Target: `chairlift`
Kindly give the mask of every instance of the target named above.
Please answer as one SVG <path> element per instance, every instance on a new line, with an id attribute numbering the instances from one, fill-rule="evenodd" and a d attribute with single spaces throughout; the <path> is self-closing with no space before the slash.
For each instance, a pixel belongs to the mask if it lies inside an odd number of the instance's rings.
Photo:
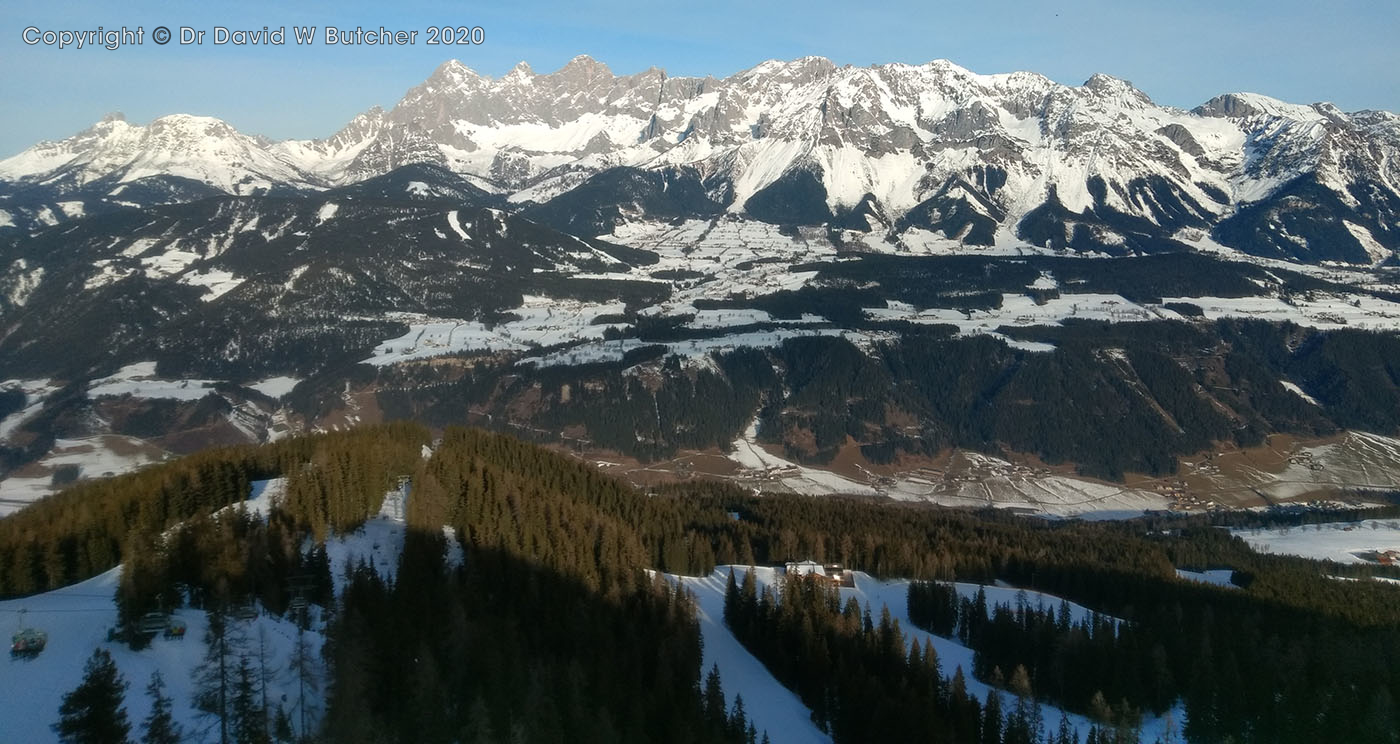
<path id="1" fill-rule="evenodd" d="M 44 650 L 47 642 L 47 632 L 33 628 L 24 628 L 13 634 L 12 641 L 11 656 L 17 656 L 34 657 Z"/>
<path id="2" fill-rule="evenodd" d="M 167 616 L 164 612 L 155 611 L 147 613 L 140 618 L 137 623 L 137 629 L 140 633 L 151 636 L 164 631 L 167 625 Z"/>
<path id="3" fill-rule="evenodd" d="M 306 610 L 309 604 L 307 599 L 302 596 L 296 596 L 290 600 L 288 607 L 289 611 L 294 612 L 301 612 Z"/>
<path id="4" fill-rule="evenodd" d="M 167 618 L 163 634 L 165 638 L 170 639 L 182 640 L 185 636 L 187 631 L 187 625 L 184 620 L 172 616 Z"/>
<path id="5" fill-rule="evenodd" d="M 232 613 L 233 617 L 238 620 L 247 621 L 253 620 L 257 618 L 259 614 L 256 604 L 250 600 L 235 607 Z"/>
<path id="6" fill-rule="evenodd" d="M 288 589 L 292 594 L 297 595 L 309 592 L 314 589 L 317 582 L 316 577 L 310 573 L 303 572 L 290 576 L 287 581 L 287 585 Z"/>
<path id="7" fill-rule="evenodd" d="M 22 656 L 32 658 L 38 655 L 45 648 L 47 641 L 47 632 L 31 627 L 25 627 L 24 619 L 28 609 L 21 609 L 19 613 L 19 627 L 12 637 L 12 643 L 11 652 L 12 656 Z"/>

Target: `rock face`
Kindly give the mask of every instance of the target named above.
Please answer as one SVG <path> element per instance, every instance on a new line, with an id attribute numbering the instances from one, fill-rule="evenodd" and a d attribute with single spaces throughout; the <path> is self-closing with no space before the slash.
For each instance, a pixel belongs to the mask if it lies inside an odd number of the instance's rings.
<path id="1" fill-rule="evenodd" d="M 328 188 L 358 182 L 415 162 L 438 165 L 514 203 L 546 203 L 617 167 L 662 174 L 653 178 L 611 176 L 593 185 L 579 218 L 554 209 L 554 223 L 609 230 L 598 214 L 632 215 L 657 202 L 673 213 L 677 200 L 645 197 L 638 190 L 664 188 L 683 172 L 699 214 L 719 207 L 776 223 L 869 227 L 910 250 L 943 242 L 957 248 L 1007 244 L 1114 254 L 1177 250 L 1206 236 L 1243 252 L 1297 261 L 1371 263 L 1392 259 L 1400 239 L 1400 118 L 1385 112 L 1344 113 L 1329 104 L 1296 105 L 1253 94 L 1223 94 L 1188 112 L 1157 105 L 1126 81 L 1098 74 L 1076 88 L 1028 72 L 980 76 L 947 61 L 854 68 L 813 57 L 788 62 L 768 61 L 727 78 L 674 78 L 655 68 L 624 77 L 585 55 L 542 75 L 523 62 L 498 80 L 479 75 L 455 60 L 445 63 L 390 110 L 371 108 L 328 139 L 271 143 L 241 134 L 216 119 L 168 116 L 142 128 L 113 116 L 64 141 L 42 143 L 0 164 L 0 228 L 23 229 L 70 216 L 50 203 L 66 193 L 110 202 L 121 185 L 155 177 L 188 179 L 229 194 Z M 624 184 L 611 205 L 597 194 L 609 184 Z M 880 214 L 882 219 L 847 218 L 854 212 Z"/>

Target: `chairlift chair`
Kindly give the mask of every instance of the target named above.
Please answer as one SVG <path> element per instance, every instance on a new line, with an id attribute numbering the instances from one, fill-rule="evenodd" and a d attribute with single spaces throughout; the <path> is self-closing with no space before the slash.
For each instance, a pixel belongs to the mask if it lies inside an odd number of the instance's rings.
<path id="1" fill-rule="evenodd" d="M 184 620 L 170 616 L 167 620 L 164 630 L 164 637 L 170 639 L 182 639 L 186 636 L 187 626 Z"/>
<path id="2" fill-rule="evenodd" d="M 237 606 L 233 611 L 233 616 L 238 620 L 249 621 L 257 618 L 259 613 L 256 604 L 251 600 Z"/>
<path id="3" fill-rule="evenodd" d="M 47 640 L 47 632 L 33 628 L 23 628 L 12 635 L 12 645 L 11 652 L 12 656 L 37 656 L 45 648 Z"/>
<path id="4" fill-rule="evenodd" d="M 164 612 L 154 611 L 147 613 L 141 617 L 137 623 L 137 628 L 140 633 L 147 635 L 154 635 L 165 630 L 167 623 L 167 616 Z"/>

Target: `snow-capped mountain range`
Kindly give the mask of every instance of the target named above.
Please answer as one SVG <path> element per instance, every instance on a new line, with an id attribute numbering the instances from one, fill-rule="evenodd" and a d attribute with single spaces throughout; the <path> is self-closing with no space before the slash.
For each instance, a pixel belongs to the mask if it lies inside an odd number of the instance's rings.
<path id="1" fill-rule="evenodd" d="M 449 60 L 391 109 L 370 108 L 328 139 L 274 142 L 240 133 L 219 119 L 174 114 L 140 127 L 113 116 L 68 139 L 39 144 L 0 163 L 0 226 L 38 226 L 83 213 L 83 200 L 118 201 L 132 183 L 163 179 L 197 191 L 189 182 L 234 195 L 341 187 L 414 163 L 434 163 L 515 203 L 547 203 L 614 167 L 664 173 L 656 188 L 684 180 L 718 209 L 781 224 L 823 224 L 879 234 L 896 250 L 1018 245 L 1118 254 L 1165 251 L 1205 235 L 1244 252 L 1308 262 L 1380 263 L 1400 247 L 1400 116 L 1376 111 L 1345 113 L 1330 104 L 1294 105 L 1256 94 L 1226 94 L 1188 111 L 1158 105 L 1128 82 L 1098 74 L 1076 88 L 1027 72 L 981 76 L 944 60 L 921 65 L 838 66 L 820 57 L 765 62 L 726 79 L 671 77 L 657 68 L 622 77 L 583 55 L 553 73 L 538 74 L 523 62 L 496 80 Z M 626 202 L 620 212 L 645 211 L 635 194 L 593 196 L 583 201 Z"/>

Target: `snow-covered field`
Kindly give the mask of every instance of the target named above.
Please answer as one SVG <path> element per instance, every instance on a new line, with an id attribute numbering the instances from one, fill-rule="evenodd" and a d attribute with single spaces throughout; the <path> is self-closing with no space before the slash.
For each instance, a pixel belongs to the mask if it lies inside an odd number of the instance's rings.
<path id="1" fill-rule="evenodd" d="M 713 221 L 688 220 L 679 225 L 658 221 L 631 222 L 618 226 L 608 240 L 655 252 L 660 258 L 657 264 L 634 270 L 634 274 L 649 276 L 670 271 L 689 271 L 703 273 L 703 279 L 676 281 L 673 296 L 659 308 L 668 316 L 694 309 L 692 303 L 697 300 L 722 298 L 732 294 L 751 296 L 787 289 L 798 289 L 816 276 L 815 272 L 791 271 L 792 265 L 836 257 L 836 249 L 825 236 L 825 230 L 804 230 L 793 236 L 783 234 L 777 226 L 750 220 L 729 217 Z"/>
<path id="2" fill-rule="evenodd" d="M 703 670 L 717 664 L 729 706 L 737 695 L 743 695 L 745 708 L 758 730 L 767 732 L 773 744 L 823 742 L 832 740 L 811 722 L 809 709 L 790 691 L 785 688 L 736 640 L 723 621 L 724 593 L 731 569 L 739 582 L 749 566 L 719 566 L 707 577 L 666 576 L 695 595 L 703 642 Z M 992 688 L 972 676 L 973 651 L 954 640 L 932 635 L 914 627 L 907 616 L 907 580 L 879 581 L 862 572 L 855 572 L 854 588 L 840 588 L 842 601 L 853 596 L 877 618 L 882 607 L 888 607 L 892 618 L 899 622 L 908 643 L 929 641 L 937 651 L 944 674 L 951 678 L 958 666 L 963 669 L 969 693 L 985 701 Z M 1059 607 L 1059 597 L 1004 587 L 958 583 L 955 588 L 962 597 L 974 597 L 979 588 L 986 590 L 989 608 L 999 604 L 1013 606 L 1023 599 L 1032 606 Z M 1082 715 L 1066 714 L 1053 706 L 1041 704 L 1042 715 L 1049 728 L 1055 728 L 1064 714 L 1084 738 L 1091 725 Z M 777 587 L 784 571 L 778 567 L 752 567 L 760 585 Z M 1152 742 L 1165 731 L 1167 719 L 1152 717 L 1144 721 L 1142 741 Z M 1071 612 L 1075 622 L 1087 617 L 1091 611 L 1072 603 Z M 1179 723 L 1182 719 L 1179 708 L 1173 718 Z M 1011 698 L 1003 692 L 1003 703 Z"/>
<path id="3" fill-rule="evenodd" d="M 960 335 L 992 335 L 1020 348 L 1035 351 L 1047 351 L 1053 349 L 1051 345 L 1014 342 L 995 332 L 1002 327 L 1056 325 L 1068 319 L 1094 320 L 1116 322 L 1161 319 L 1181 320 L 1181 315 L 1162 307 L 1139 305 L 1118 295 L 1084 293 L 1062 295 L 1038 304 L 1027 294 L 1003 294 L 1000 308 L 967 311 L 937 308 L 922 310 L 898 301 L 888 301 L 885 308 L 865 308 L 866 315 L 881 320 L 901 320 L 918 323 L 951 325 L 957 327 Z M 1037 282 L 1054 281 L 1046 276 Z"/>
<path id="4" fill-rule="evenodd" d="M 1049 470 L 1026 467 L 976 452 L 957 451 L 940 477 L 933 473 L 903 475 L 896 478 L 887 493 L 898 498 L 924 500 L 948 506 L 990 507 L 1015 510 L 1049 516 L 1091 519 L 1120 519 L 1141 516 L 1145 511 L 1166 509 L 1170 503 L 1166 497 L 1152 491 L 1057 474 Z"/>
<path id="5" fill-rule="evenodd" d="M 688 327 L 696 329 L 713 329 L 764 323 L 807 324 L 825 322 L 820 316 L 805 313 L 797 320 L 776 320 L 767 312 L 762 310 L 739 308 L 696 310 L 693 319 L 687 323 Z"/>
<path id="6" fill-rule="evenodd" d="M 1400 331 L 1400 304 L 1362 295 L 1317 293 L 1312 299 L 1297 298 L 1288 302 L 1276 297 L 1221 298 L 1213 297 L 1187 297 L 1165 298 L 1161 304 L 1138 304 L 1117 295 L 1088 293 L 1066 293 L 1038 304 L 1027 294 L 1003 294 L 1001 306 L 990 310 L 918 309 L 902 302 L 888 301 L 885 308 L 866 308 L 867 315 L 878 320 L 901 320 L 918 323 L 951 325 L 957 327 L 960 335 L 988 335 L 1005 340 L 1013 346 L 1033 351 L 1049 351 L 1053 346 L 1013 341 L 998 333 L 998 328 L 1061 324 L 1070 319 L 1118 322 L 1157 320 L 1183 320 L 1182 316 L 1164 305 L 1171 302 L 1191 303 L 1201 307 L 1206 318 L 1252 318 L 1280 322 L 1286 321 L 1323 330 L 1345 328 Z"/>
<path id="7" fill-rule="evenodd" d="M 799 327 L 726 334 L 722 336 L 665 342 L 644 342 L 634 338 L 587 342 L 541 356 L 524 358 L 521 363 L 548 366 L 621 361 L 629 351 L 650 346 L 663 346 L 667 348 L 666 354 L 681 357 L 691 362 L 699 362 L 714 353 L 720 353 L 742 348 L 766 348 L 778 346 L 788 339 L 822 336 L 843 338 L 858 346 L 865 346 L 877 341 L 891 338 L 888 334 L 825 328 L 804 329 Z"/>
<path id="8" fill-rule="evenodd" d="M 764 322 L 785 326 L 773 331 L 669 343 L 671 354 L 693 357 L 738 347 L 768 347 L 800 334 L 838 334 L 867 342 L 869 335 L 829 328 L 802 328 L 825 320 L 809 313 L 796 320 L 775 319 L 765 311 L 749 308 L 697 309 L 697 301 L 762 295 L 805 287 L 818 273 L 800 268 L 806 263 L 837 259 L 837 249 L 824 229 L 787 230 L 735 215 L 712 220 L 689 219 L 678 224 L 653 220 L 623 222 L 607 239 L 658 254 L 659 262 L 601 278 L 667 282 L 673 291 L 666 301 L 640 310 L 645 315 L 693 317 L 686 326 L 698 330 L 728 328 Z M 1132 302 L 1116 294 L 1067 292 L 1038 302 L 1026 293 L 1003 293 L 1000 307 L 987 310 L 922 309 L 897 301 L 864 310 L 874 320 L 954 325 L 961 335 L 990 335 L 1018 349 L 1036 352 L 1052 351 L 1051 344 L 1013 340 L 998 331 L 1003 328 L 1059 324 L 1071 319 L 1117 322 L 1184 319 L 1165 304 L 1176 301 L 1199 305 L 1207 318 L 1240 317 L 1287 321 L 1321 329 L 1350 328 L 1400 330 L 1400 304 L 1352 293 L 1331 294 L 1318 292 L 1286 299 L 1271 295 L 1247 298 L 1181 297 L 1148 304 Z M 479 321 L 403 316 L 411 327 L 408 334 L 381 343 L 367 361 L 378 366 L 460 352 L 524 351 L 535 347 L 574 343 L 570 348 L 528 361 L 542 366 L 614 361 L 643 344 L 635 339 L 603 343 L 601 339 L 609 325 L 592 325 L 597 316 L 623 313 L 623 303 L 596 304 L 529 296 L 514 312 L 520 318 L 489 327 Z M 1361 273 L 1273 262 L 1279 266 L 1331 279 L 1364 283 L 1375 278 Z M 1046 271 L 1027 290 L 1066 289 L 1058 279 Z M 1041 252 L 1024 246 L 990 252 L 1010 255 Z M 1217 247 L 1221 257 L 1254 261 Z M 888 253 L 894 248 L 880 243 L 871 249 Z"/>
<path id="9" fill-rule="evenodd" d="M 1339 563 L 1362 563 L 1367 562 L 1354 554 L 1358 552 L 1400 550 L 1400 519 L 1373 519 L 1356 522 L 1338 522 L 1267 529 L 1235 529 L 1231 533 L 1241 538 L 1257 552 L 1298 556 L 1320 560 L 1329 560 Z"/>
<path id="10" fill-rule="evenodd" d="M 246 385 L 248 387 L 272 398 L 279 398 L 289 393 L 297 384 L 301 382 L 301 378 L 286 376 L 274 376 Z"/>
<path id="11" fill-rule="evenodd" d="M 157 376 L 155 362 L 140 362 L 127 365 L 111 376 L 95 380 L 90 384 L 88 395 L 93 399 L 104 397 L 119 397 L 125 395 L 142 398 L 165 398 L 185 401 L 198 400 L 214 392 L 215 380 L 172 380 L 162 379 Z"/>
<path id="12" fill-rule="evenodd" d="M 1332 294 L 1319 292 L 1310 296 L 1296 297 L 1287 302 L 1275 297 L 1220 298 L 1201 297 L 1164 298 L 1164 302 L 1186 302 L 1201 306 L 1206 318 L 1213 320 L 1226 317 L 1259 319 L 1278 322 L 1287 321 L 1303 326 L 1324 330 L 1344 328 L 1391 331 L 1400 330 L 1400 304 L 1372 297 L 1353 294 Z"/>
<path id="13" fill-rule="evenodd" d="M 957 326 L 961 335 L 983 334 L 996 336 L 1019 348 L 1048 352 L 1050 345 L 1010 341 L 996 332 L 997 328 L 1057 324 L 1071 318 L 1116 322 L 1183 318 L 1164 306 L 1170 301 L 1200 305 L 1207 318 L 1238 317 L 1288 321 L 1318 329 L 1353 328 L 1400 331 L 1400 304 L 1359 294 L 1317 292 L 1285 299 L 1275 296 L 1240 298 L 1190 297 L 1164 298 L 1162 303 L 1140 304 L 1112 294 L 1066 292 L 1039 305 L 1027 294 L 1004 294 L 999 309 L 967 311 L 948 309 L 920 310 L 896 301 L 865 310 L 871 318 Z M 633 270 L 633 279 L 667 271 L 700 272 L 704 279 L 678 281 L 671 299 L 649 311 L 669 315 L 695 311 L 693 301 L 738 295 L 751 296 L 804 286 L 816 272 L 791 270 L 794 265 L 835 258 L 836 248 L 822 231 L 801 231 L 795 235 L 784 234 L 773 226 L 731 216 L 717 221 L 689 220 L 679 225 L 656 221 L 638 221 L 617 226 L 610 240 L 655 252 L 662 257 L 657 265 Z M 1353 270 L 1258 259 L 1212 244 L 1196 246 L 1221 258 L 1294 271 L 1337 282 L 1361 285 L 1375 278 Z M 907 248 L 921 254 L 1027 255 L 1046 251 L 1014 242 L 987 249 L 973 249 L 934 235 L 922 243 L 915 236 Z M 1045 273 L 1027 289 L 1063 288 L 1057 278 Z M 864 236 L 872 252 L 891 252 L 894 248 L 870 235 Z M 691 323 L 693 327 L 716 327 L 711 310 Z M 742 311 L 730 310 L 731 325 L 738 324 Z"/>
<path id="14" fill-rule="evenodd" d="M 626 304 L 619 302 L 589 303 L 538 296 L 525 296 L 521 306 L 509 311 L 516 319 L 488 326 L 483 322 L 406 316 L 401 318 L 410 324 L 410 331 L 403 336 L 380 343 L 366 362 L 378 366 L 463 352 L 518 351 L 568 342 L 601 339 L 606 331 L 616 324 L 593 324 L 599 316 L 623 314 Z"/>
<path id="15" fill-rule="evenodd" d="M 110 434 L 76 439 L 58 439 L 44 457 L 26 467 L 21 474 L 11 475 L 0 481 L 0 516 L 7 515 L 40 498 L 56 492 L 53 482 L 53 474 L 60 466 L 73 465 L 79 467 L 79 478 L 91 478 L 122 474 L 165 459 L 167 452 L 136 438 Z"/>

